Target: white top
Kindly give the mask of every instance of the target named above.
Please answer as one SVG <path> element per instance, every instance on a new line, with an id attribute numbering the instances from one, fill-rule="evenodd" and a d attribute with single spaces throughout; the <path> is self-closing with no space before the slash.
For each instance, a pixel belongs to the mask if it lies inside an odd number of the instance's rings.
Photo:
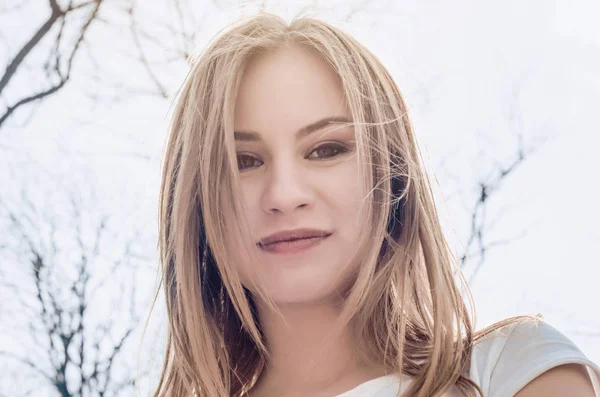
<path id="1" fill-rule="evenodd" d="M 498 397 L 512 397 L 529 382 L 547 370 L 562 364 L 577 363 L 585 365 L 589 374 L 597 397 L 600 397 L 600 368 L 583 354 L 574 343 L 556 329 L 540 319 L 537 323 L 513 323 L 496 330 L 477 341 L 473 348 L 469 377 L 480 386 L 485 396 Z M 404 393 L 411 381 L 410 377 L 403 375 L 401 379 L 395 373 L 367 381 L 354 388 L 334 397 L 395 397 L 400 389 Z M 458 390 L 453 386 L 443 397 L 459 396 Z"/>

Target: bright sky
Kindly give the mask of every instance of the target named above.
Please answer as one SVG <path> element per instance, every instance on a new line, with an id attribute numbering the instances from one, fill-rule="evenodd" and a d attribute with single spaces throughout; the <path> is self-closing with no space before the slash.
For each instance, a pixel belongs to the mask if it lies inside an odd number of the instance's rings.
<path id="1" fill-rule="evenodd" d="M 349 23 L 339 21 L 349 11 L 346 0 L 331 2 L 288 2 L 286 8 L 266 7 L 289 18 L 307 4 L 321 8 L 319 15 L 345 29 L 379 56 L 395 78 L 408 103 L 424 156 L 440 184 L 435 189 L 447 234 L 457 253 L 465 242 L 478 180 L 485 180 L 497 167 L 511 164 L 517 148 L 516 133 L 522 133 L 526 147 L 545 140 L 535 153 L 506 180 L 486 211 L 489 219 L 497 219 L 488 235 L 493 240 L 516 238 L 507 245 L 492 249 L 472 286 L 478 313 L 478 328 L 512 315 L 542 313 L 547 321 L 571 338 L 589 358 L 600 364 L 600 261 L 597 254 L 600 243 L 598 199 L 600 162 L 597 152 L 600 142 L 597 117 L 600 96 L 600 25 L 595 22 L 600 9 L 595 1 L 515 1 L 491 2 L 430 0 L 417 2 L 365 1 Z M 0 134 L 0 179 L 4 199 L 18 197 L 21 186 L 47 186 L 47 180 L 58 181 L 59 185 L 35 190 L 38 202 L 58 206 L 63 197 L 42 193 L 93 181 L 100 205 L 113 213 L 124 237 L 131 230 L 140 230 L 144 240 L 140 250 L 154 256 L 160 157 L 165 136 L 169 101 L 155 97 L 132 96 L 93 106 L 87 94 L 97 94 L 104 98 L 116 91 L 110 83 L 97 88 L 89 73 L 76 75 L 67 89 L 43 103 L 24 127 L 17 126 L 31 111 L 21 112 Z M 98 33 L 92 38 L 100 66 L 112 73 L 116 80 L 149 85 L 145 72 L 126 60 L 128 41 Z M 232 1 L 220 1 L 221 9 L 203 10 L 210 17 L 199 21 L 197 44 L 201 47 L 224 25 L 255 6 L 234 7 Z M 181 63 L 161 68 L 159 78 L 172 94 L 183 80 L 187 69 Z M 138 276 L 141 302 L 154 288 L 152 271 Z M 144 6 L 144 18 L 159 20 L 173 12 Z M 35 28 L 48 12 L 41 9 L 38 20 L 30 13 L 26 25 Z M 106 251 L 106 257 L 118 256 L 122 248 L 113 246 Z M 23 42 L 27 36 L 24 26 L 13 43 Z M 82 58 L 80 66 L 91 71 L 92 65 Z M 155 50 L 149 56 L 159 60 L 161 54 Z M 14 33 L 1 29 L 5 38 Z M 32 82 L 18 81 L 19 88 Z"/>

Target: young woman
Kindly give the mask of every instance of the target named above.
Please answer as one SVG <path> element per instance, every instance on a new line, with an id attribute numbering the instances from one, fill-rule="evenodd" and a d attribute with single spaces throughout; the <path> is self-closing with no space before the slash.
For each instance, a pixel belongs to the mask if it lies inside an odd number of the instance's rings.
<path id="1" fill-rule="evenodd" d="M 345 33 L 319 20 L 300 18 L 288 25 L 277 16 L 263 14 L 241 21 L 223 32 L 194 62 L 177 100 L 164 160 L 160 202 L 160 251 L 169 322 L 166 356 L 155 396 L 249 396 L 376 397 L 407 396 L 600 396 L 600 371 L 571 341 L 537 317 L 513 317 L 476 333 L 457 281 L 464 282 L 442 231 L 404 100 L 389 73 L 370 52 Z"/>

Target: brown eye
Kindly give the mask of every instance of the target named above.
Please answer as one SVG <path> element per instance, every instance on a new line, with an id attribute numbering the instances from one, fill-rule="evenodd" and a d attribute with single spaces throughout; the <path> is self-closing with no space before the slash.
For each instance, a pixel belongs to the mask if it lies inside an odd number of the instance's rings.
<path id="1" fill-rule="evenodd" d="M 242 154 L 238 154 L 237 156 L 238 170 L 243 171 L 256 166 L 260 166 L 256 164 L 257 162 L 261 163 L 259 159 L 253 156 Z"/>
<path id="2" fill-rule="evenodd" d="M 344 146 L 337 144 L 325 144 L 320 146 L 313 150 L 309 156 L 309 158 L 320 159 L 318 160 L 332 158 L 337 156 L 348 151 Z M 312 156 L 313 153 L 317 153 L 319 155 L 316 157 Z"/>

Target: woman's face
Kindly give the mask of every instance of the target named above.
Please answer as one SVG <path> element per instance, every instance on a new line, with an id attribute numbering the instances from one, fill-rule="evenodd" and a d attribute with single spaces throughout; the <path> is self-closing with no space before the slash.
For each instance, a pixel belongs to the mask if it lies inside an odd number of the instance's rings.
<path id="1" fill-rule="evenodd" d="M 257 280 L 276 303 L 307 303 L 329 298 L 357 265 L 353 257 L 358 245 L 359 229 L 364 227 L 359 218 L 361 204 L 364 193 L 358 173 L 354 132 L 351 126 L 328 125 L 326 120 L 331 119 L 351 121 L 351 116 L 344 99 L 341 85 L 335 73 L 319 55 L 299 46 L 291 46 L 270 53 L 262 54 L 253 60 L 245 71 L 235 104 L 234 126 L 236 150 L 246 217 L 252 230 L 260 263 L 241 263 L 238 269 L 244 283 L 254 274 L 260 274 Z M 282 238 L 306 237 L 292 243 L 260 244 L 261 240 L 276 233 L 295 230 L 316 228 L 317 232 L 300 235 L 293 233 Z M 320 232 L 328 237 L 306 238 Z"/>

